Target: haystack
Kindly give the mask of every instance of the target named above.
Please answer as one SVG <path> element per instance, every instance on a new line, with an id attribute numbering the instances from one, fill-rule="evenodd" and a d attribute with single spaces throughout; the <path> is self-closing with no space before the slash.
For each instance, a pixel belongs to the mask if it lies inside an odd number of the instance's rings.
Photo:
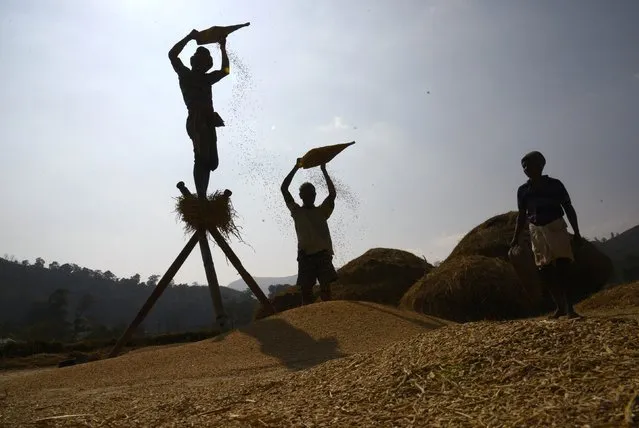
<path id="1" fill-rule="evenodd" d="M 423 259 L 409 252 L 401 250 L 384 248 L 375 248 L 369 250 L 359 257 L 349 262 L 338 270 L 339 279 L 332 286 L 332 300 L 366 301 L 396 306 L 406 291 L 420 278 L 434 268 Z M 276 294 L 271 300 L 278 312 L 301 306 L 301 295 L 297 286 L 292 286 Z M 259 319 L 267 315 L 266 311 L 261 306 L 256 313 L 255 318 Z M 319 298 L 319 287 L 315 288 L 315 297 Z"/>
<path id="2" fill-rule="evenodd" d="M 177 198 L 176 211 L 181 219 L 185 224 L 185 231 L 192 233 L 202 226 L 208 229 L 217 229 L 222 235 L 226 239 L 233 236 L 241 241 L 239 230 L 234 221 L 237 215 L 230 200 L 231 192 L 227 190 L 223 192 L 216 191 L 214 194 L 208 196 L 206 200 L 202 201 L 194 194 Z"/>
<path id="3" fill-rule="evenodd" d="M 333 288 L 333 295 L 335 299 L 346 300 L 358 300 L 374 302 L 396 306 L 404 294 L 415 282 L 434 268 L 427 261 L 409 252 L 401 250 L 384 248 L 375 248 L 369 250 L 359 257 L 349 262 L 338 270 L 339 279 Z"/>
<path id="4" fill-rule="evenodd" d="M 491 218 L 471 230 L 458 244 L 451 253 L 447 261 L 462 256 L 476 255 L 498 258 L 509 262 L 509 254 L 510 244 L 516 224 L 517 212 L 509 212 Z M 602 289 L 613 273 L 613 266 L 611 260 L 591 243 L 583 240 L 581 245 L 573 247 L 576 260 L 574 267 L 574 280 L 572 294 L 575 301 L 580 301 L 598 291 Z M 537 274 L 532 252 L 530 248 L 530 237 L 527 228 L 525 228 L 520 239 L 521 253 L 519 257 L 510 260 L 515 268 L 521 281 L 527 289 L 534 290 L 541 286 Z M 547 294 L 543 304 L 543 310 L 553 307 Z"/>
<path id="5" fill-rule="evenodd" d="M 527 290 L 522 284 L 512 266 L 499 258 L 470 255 L 450 259 L 414 284 L 401 300 L 400 307 L 458 322 L 464 322 L 486 320 L 504 320 L 525 317 L 532 313 L 541 296 L 537 290 Z"/>

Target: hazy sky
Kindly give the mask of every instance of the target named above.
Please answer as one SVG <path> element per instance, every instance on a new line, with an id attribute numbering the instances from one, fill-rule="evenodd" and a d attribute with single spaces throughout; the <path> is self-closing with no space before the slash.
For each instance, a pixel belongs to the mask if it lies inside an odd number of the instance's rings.
<path id="1" fill-rule="evenodd" d="M 214 105 L 228 125 L 219 132 L 220 167 L 212 176 L 209 190 L 231 188 L 245 243 L 230 243 L 254 276 L 283 276 L 296 273 L 294 228 L 278 190 L 295 160 L 310 148 L 355 140 L 356 144 L 339 155 L 327 168 L 349 193 L 340 193 L 332 220 L 337 266 L 373 247 L 405 248 L 432 261 L 445 258 L 462 235 L 490 216 L 516 208 L 516 189 L 525 179 L 518 161 L 524 153 L 537 148 L 548 157 L 547 173 L 561 179 L 571 193 L 585 236 L 594 237 L 622 231 L 639 223 L 639 140 L 639 2 L 632 0 L 515 1 L 425 0 L 370 1 L 232 0 L 218 1 L 84 0 L 7 0 L 0 2 L 0 150 L 0 252 L 33 261 L 37 257 L 110 271 L 119 276 L 163 274 L 187 240 L 174 212 L 177 181 L 184 180 L 193 192 L 191 143 L 185 131 L 186 110 L 166 52 L 192 29 L 252 22 L 229 37 L 232 75 L 213 87 Z M 197 248 L 175 279 L 179 282 L 206 281 Z M 223 285 L 239 277 L 218 248 L 212 248 L 220 281 Z M 304 178 L 320 183 L 316 172 L 301 172 L 291 187 L 293 195 Z M 181 55 L 186 64 L 196 45 L 192 42 Z M 219 49 L 213 45 L 214 62 L 219 66 Z"/>

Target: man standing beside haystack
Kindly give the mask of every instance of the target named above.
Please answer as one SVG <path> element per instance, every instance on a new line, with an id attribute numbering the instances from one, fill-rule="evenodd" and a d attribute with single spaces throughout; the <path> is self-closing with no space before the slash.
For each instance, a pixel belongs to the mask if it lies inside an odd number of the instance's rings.
<path id="1" fill-rule="evenodd" d="M 294 176 L 300 167 L 299 158 L 294 167 L 284 180 L 281 186 L 281 190 L 287 206 L 290 211 L 294 221 L 298 242 L 298 267 L 297 286 L 301 288 L 302 304 L 306 305 L 313 302 L 313 287 L 318 280 L 320 287 L 320 296 L 323 302 L 331 299 L 330 285 L 337 279 L 337 274 L 332 262 L 333 254 L 332 241 L 327 221 L 333 212 L 336 195 L 336 189 L 327 172 L 325 163 L 320 166 L 327 184 L 329 194 L 319 206 L 315 206 L 316 190 L 312 183 L 306 182 L 300 186 L 299 195 L 303 203 L 301 207 L 296 203 L 288 190 Z"/>
<path id="2" fill-rule="evenodd" d="M 573 230 L 575 243 L 579 243 L 581 238 L 577 221 L 577 216 L 568 193 L 561 181 L 542 174 L 547 160 L 539 151 L 534 151 L 522 157 L 521 164 L 529 180 L 518 189 L 517 196 L 519 213 L 516 227 L 510 248 L 517 247 L 522 230 L 528 220 L 533 253 L 542 281 L 549 291 L 557 307 L 551 318 L 558 318 L 565 315 L 569 318 L 578 318 L 579 316 L 575 311 L 570 297 L 571 277 L 571 265 L 574 260 L 570 237 L 563 217 L 565 213 Z"/>
<path id="3" fill-rule="evenodd" d="M 198 198 L 205 199 L 211 171 L 215 171 L 219 165 L 216 127 L 221 127 L 225 125 L 218 113 L 214 111 L 212 100 L 212 86 L 230 73 L 229 60 L 226 49 L 226 39 L 221 39 L 220 44 L 222 57 L 221 68 L 212 72 L 208 72 L 214 64 L 209 50 L 201 45 L 190 59 L 191 69 L 187 68 L 178 56 L 190 40 L 195 40 L 199 32 L 193 29 L 189 34 L 173 46 L 168 55 L 174 70 L 178 76 L 181 90 L 188 112 L 186 127 L 187 132 L 193 143 L 194 153 L 194 166 L 193 173 Z"/>

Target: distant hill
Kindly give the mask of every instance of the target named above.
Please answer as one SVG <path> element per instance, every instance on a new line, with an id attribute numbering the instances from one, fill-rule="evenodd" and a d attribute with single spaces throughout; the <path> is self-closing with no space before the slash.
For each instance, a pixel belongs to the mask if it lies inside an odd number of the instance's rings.
<path id="1" fill-rule="evenodd" d="M 37 259 L 33 265 L 26 260 L 21 262 L 0 258 L 0 337 L 9 336 L 50 339 L 52 335 L 68 341 L 82 332 L 101 330 L 104 334 L 125 328 L 133 319 L 153 290 L 158 280 L 159 275 L 152 275 L 146 282 L 137 275 L 128 278 L 118 278 L 112 272 L 87 269 L 74 264 L 50 263 L 47 268 L 43 259 Z M 174 333 L 212 328 L 214 318 L 211 297 L 207 286 L 189 286 L 185 284 L 172 284 L 162 294 L 146 318 L 140 331 L 154 334 L 161 333 Z M 251 322 L 257 302 L 250 294 L 220 286 L 224 308 L 234 325 L 238 326 Z"/>
<path id="2" fill-rule="evenodd" d="M 297 275 L 291 275 L 293 276 L 281 277 L 253 277 L 261 289 L 268 295 L 268 287 L 271 285 L 280 285 L 284 284 L 293 285 L 295 284 L 297 279 Z M 227 285 L 228 288 L 241 291 L 248 287 L 246 283 L 241 279 L 232 282 Z"/>
<path id="3" fill-rule="evenodd" d="M 612 282 L 627 282 L 639 280 L 639 225 L 634 227 L 608 239 L 597 239 L 593 242 L 603 252 L 611 258 L 615 267 L 615 274 Z"/>

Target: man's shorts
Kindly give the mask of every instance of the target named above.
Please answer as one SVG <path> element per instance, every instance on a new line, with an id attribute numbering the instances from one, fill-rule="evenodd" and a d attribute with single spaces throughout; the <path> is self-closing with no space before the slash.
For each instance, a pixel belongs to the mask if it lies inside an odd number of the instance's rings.
<path id="1" fill-rule="evenodd" d="M 313 287 L 318 280 L 321 285 L 327 285 L 339 278 L 332 262 L 332 256 L 328 250 L 310 255 L 306 255 L 301 253 L 298 254 L 298 270 L 297 285 L 303 288 L 309 287 Z"/>
<path id="2" fill-rule="evenodd" d="M 189 136 L 193 143 L 193 147 L 196 164 L 200 164 L 213 171 L 218 167 L 219 161 L 217 147 L 217 138 L 216 127 L 220 126 L 224 126 L 222 119 L 216 112 L 210 111 L 200 111 L 194 110 L 189 113 L 186 123 L 186 129 Z"/>
<path id="3" fill-rule="evenodd" d="M 563 217 L 543 226 L 529 225 L 532 246 L 536 267 L 541 268 L 552 264 L 556 261 L 562 259 L 574 260 L 571 243 L 571 238 L 567 230 L 567 225 Z"/>

